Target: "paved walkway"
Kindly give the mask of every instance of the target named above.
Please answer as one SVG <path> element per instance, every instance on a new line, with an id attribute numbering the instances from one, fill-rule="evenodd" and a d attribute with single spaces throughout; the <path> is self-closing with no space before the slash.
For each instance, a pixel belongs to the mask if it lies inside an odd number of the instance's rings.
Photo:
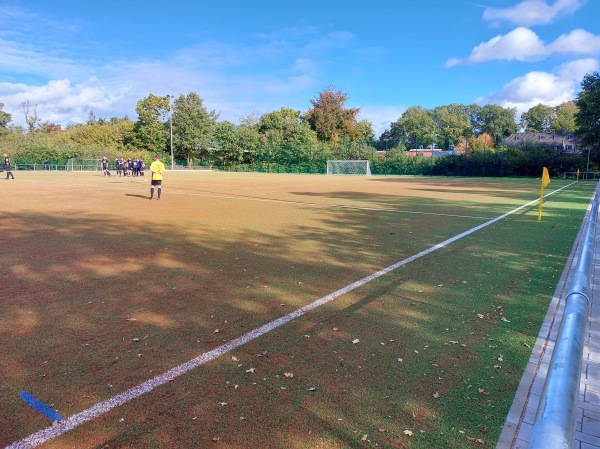
<path id="1" fill-rule="evenodd" d="M 578 252 L 581 240 L 579 235 L 555 292 L 543 325 L 540 331 L 533 351 L 510 410 L 496 449 L 526 449 L 537 410 L 538 404 L 560 324 L 564 307 L 564 299 L 569 292 L 573 273 L 578 259 Z M 590 318 L 587 331 L 586 344 L 584 349 L 577 422 L 574 449 L 589 449 L 600 448 L 600 230 L 597 230 L 595 238 Z"/>

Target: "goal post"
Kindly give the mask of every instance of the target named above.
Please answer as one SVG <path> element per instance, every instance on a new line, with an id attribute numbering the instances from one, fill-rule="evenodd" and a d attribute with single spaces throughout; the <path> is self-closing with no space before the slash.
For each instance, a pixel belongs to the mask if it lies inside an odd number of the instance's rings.
<path id="1" fill-rule="evenodd" d="M 67 165 L 67 170 L 72 171 L 102 171 L 102 159 L 80 158 L 69 158 Z"/>
<path id="2" fill-rule="evenodd" d="M 371 174 L 369 160 L 327 160 L 327 175 L 357 175 L 370 176 Z"/>

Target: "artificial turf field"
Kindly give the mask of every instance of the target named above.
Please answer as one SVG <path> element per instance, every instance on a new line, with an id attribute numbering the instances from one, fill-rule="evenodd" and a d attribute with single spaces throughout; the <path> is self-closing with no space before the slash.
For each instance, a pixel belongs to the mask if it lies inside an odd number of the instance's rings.
<path id="1" fill-rule="evenodd" d="M 244 174 L 167 172 L 161 200 L 148 201 L 149 182 L 140 178 L 104 177 L 101 173 L 15 173 L 16 179 L 0 183 L 0 276 L 3 285 L 0 312 L 0 446 L 27 447 L 26 438 L 52 426 L 50 419 L 27 404 L 19 395 L 26 391 L 66 419 L 57 428 L 83 413 L 87 419 L 38 443 L 43 448 L 402 448 L 443 448 L 494 447 L 548 306 L 596 185 L 553 178 L 545 193 L 565 187 L 544 200 L 543 219 L 538 224 L 536 203 L 416 259 L 408 258 L 539 198 L 540 179 L 501 179 Z M 407 258 L 407 262 L 276 328 L 270 323 Z M 147 388 L 147 393 L 130 396 L 117 407 L 101 406 L 122 393 Z M 232 349 L 230 343 L 265 325 L 271 330 Z M 187 370 L 184 364 L 212 351 L 218 354 Z M 183 371 L 164 382 L 164 373 L 174 369 Z M 162 384 L 146 388 L 157 377 Z"/>

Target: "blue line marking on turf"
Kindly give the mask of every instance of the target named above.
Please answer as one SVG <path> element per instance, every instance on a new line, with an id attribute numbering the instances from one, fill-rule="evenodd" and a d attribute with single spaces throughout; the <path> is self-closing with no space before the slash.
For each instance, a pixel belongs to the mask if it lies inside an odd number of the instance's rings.
<path id="1" fill-rule="evenodd" d="M 64 418 L 54 410 L 37 399 L 24 391 L 18 396 L 22 399 L 34 409 L 40 413 L 45 415 L 52 421 L 64 421 Z"/>

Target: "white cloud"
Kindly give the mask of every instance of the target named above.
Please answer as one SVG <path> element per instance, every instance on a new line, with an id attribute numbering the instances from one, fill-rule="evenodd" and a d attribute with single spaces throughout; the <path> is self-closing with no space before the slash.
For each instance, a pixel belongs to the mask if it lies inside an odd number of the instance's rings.
<path id="1" fill-rule="evenodd" d="M 25 125 L 21 104 L 28 101 L 31 109 L 35 108 L 41 120 L 64 125 L 76 122 L 85 122 L 90 111 L 106 111 L 118 106 L 120 101 L 127 93 L 126 89 L 117 90 L 114 94 L 107 94 L 110 90 L 99 84 L 93 78 L 88 81 L 77 85 L 72 85 L 70 79 L 50 80 L 47 84 L 40 86 L 28 86 L 24 84 L 0 83 L 0 99 L 5 105 L 4 111 L 11 113 L 14 125 Z"/>
<path id="2" fill-rule="evenodd" d="M 540 59 L 546 52 L 544 44 L 534 32 L 524 27 L 520 27 L 503 36 L 496 36 L 489 41 L 481 44 L 474 48 L 467 60 L 471 63 L 476 63 L 498 59 L 523 61 Z"/>
<path id="3" fill-rule="evenodd" d="M 566 14 L 571 14 L 585 4 L 587 0 L 556 0 L 552 3 L 545 0 L 524 0 L 515 6 L 508 8 L 486 8 L 483 15 L 484 19 L 491 21 L 507 21 L 519 25 L 529 26 L 536 25 L 543 25 L 551 23 L 558 16 Z"/>
<path id="4" fill-rule="evenodd" d="M 547 45 L 540 39 L 536 33 L 526 27 L 519 27 L 505 35 L 499 35 L 475 47 L 467 59 L 450 58 L 446 63 L 446 67 L 451 67 L 460 64 L 474 64 L 494 60 L 537 61 L 556 53 L 571 54 L 580 54 L 595 55 L 600 53 L 600 36 L 592 34 L 582 29 L 577 29 L 567 34 L 560 35 L 554 42 Z"/>
<path id="5" fill-rule="evenodd" d="M 589 58 L 573 61 L 562 65 L 555 69 L 554 73 L 535 71 L 530 72 L 523 76 L 515 79 L 506 84 L 501 91 L 479 98 L 475 101 L 480 104 L 496 104 L 506 107 L 515 107 L 519 114 L 540 103 L 550 106 L 555 106 L 567 101 L 574 99 L 585 74 L 597 70 L 600 65 L 598 60 Z"/>
<path id="6" fill-rule="evenodd" d="M 600 36 L 594 35 L 582 29 L 577 29 L 567 34 L 562 35 L 547 47 L 550 53 L 562 53 L 585 54 L 596 54 L 600 53 Z"/>

